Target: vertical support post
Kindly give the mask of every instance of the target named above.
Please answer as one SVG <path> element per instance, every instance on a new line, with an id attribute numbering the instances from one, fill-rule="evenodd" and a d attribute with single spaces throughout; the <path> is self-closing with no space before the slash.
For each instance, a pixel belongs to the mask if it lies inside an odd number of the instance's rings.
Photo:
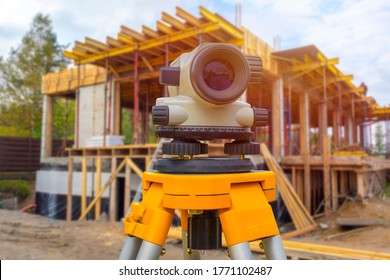
<path id="1" fill-rule="evenodd" d="M 101 188 L 101 180 L 102 162 L 102 158 L 98 156 L 96 159 L 96 182 L 95 193 L 97 194 L 100 192 Z M 96 202 L 95 207 L 95 219 L 99 219 L 100 218 L 101 208 L 101 201 L 100 199 Z"/>
<path id="2" fill-rule="evenodd" d="M 347 186 L 347 184 L 346 186 L 348 179 L 347 181 L 348 172 L 346 171 L 340 171 L 340 192 L 343 196 L 344 195 L 346 194 Z"/>
<path id="3" fill-rule="evenodd" d="M 169 43 L 166 43 L 165 46 L 165 67 L 168 67 L 169 65 Z M 166 85 L 164 85 L 164 97 L 168 97 L 168 86 Z"/>
<path id="4" fill-rule="evenodd" d="M 338 174 L 337 170 L 332 169 L 334 170 L 331 171 L 332 185 L 332 207 L 333 211 L 336 211 L 338 208 Z"/>
<path id="5" fill-rule="evenodd" d="M 340 148 L 340 138 L 339 121 L 339 117 L 340 113 L 338 110 L 334 110 L 336 111 L 333 111 L 333 144 L 336 149 Z"/>
<path id="6" fill-rule="evenodd" d="M 43 110 L 42 115 L 43 113 L 42 120 L 43 120 L 42 125 L 42 129 L 41 150 L 41 159 L 52 156 L 52 134 L 53 112 L 53 97 L 48 95 L 44 95 L 43 98 Z"/>
<path id="7" fill-rule="evenodd" d="M 325 216 L 329 216 L 331 211 L 331 200 L 330 202 L 331 194 L 330 169 L 330 150 L 329 139 L 327 131 L 328 126 L 327 121 L 327 86 L 326 65 L 323 68 L 323 102 L 320 106 L 322 115 L 321 116 L 322 120 L 322 124 L 319 137 L 322 139 L 322 145 L 323 167 L 323 174 L 324 174 L 323 178 L 325 206 Z"/>
<path id="8" fill-rule="evenodd" d="M 116 216 L 117 204 L 117 182 L 116 177 L 112 182 L 110 188 L 110 192 L 109 213 L 109 217 L 110 221 L 116 221 L 117 215 Z M 116 157 L 112 157 L 111 162 L 111 172 L 113 175 L 117 168 L 117 161 Z"/>
<path id="9" fill-rule="evenodd" d="M 272 125 L 273 129 L 272 138 L 272 153 L 274 157 L 278 157 L 283 156 L 284 152 L 283 153 L 284 139 L 284 133 L 283 129 L 284 125 L 283 110 L 283 82 L 282 78 L 278 78 L 277 80 L 273 81 L 272 88 Z"/>
<path id="10" fill-rule="evenodd" d="M 139 55 L 138 50 L 135 51 L 134 72 L 134 103 L 133 114 L 134 112 L 133 121 L 133 144 L 138 144 L 139 142 L 139 84 L 138 69 L 138 65 Z"/>
<path id="11" fill-rule="evenodd" d="M 364 182 L 364 173 L 362 172 L 356 172 L 357 184 L 357 192 L 358 196 L 362 199 L 365 198 L 366 194 L 366 190 Z"/>
<path id="12" fill-rule="evenodd" d="M 292 171 L 291 169 L 292 175 L 292 185 L 295 191 L 297 192 L 297 179 L 296 172 L 297 174 L 296 167 L 294 166 L 292 166 Z"/>
<path id="13" fill-rule="evenodd" d="M 82 158 L 82 165 L 81 192 L 81 215 L 83 215 L 85 213 L 87 205 L 87 157 L 84 155 Z"/>
<path id="14" fill-rule="evenodd" d="M 68 158 L 68 168 L 67 187 L 67 200 L 66 217 L 67 221 L 71 221 L 72 219 L 72 192 L 73 174 L 73 158 L 74 157 L 70 156 Z"/>
<path id="15" fill-rule="evenodd" d="M 289 82 L 288 87 L 288 154 L 291 155 L 292 155 L 292 109 L 291 102 L 292 98 L 291 93 L 292 95 L 291 88 L 291 82 Z"/>
<path id="16" fill-rule="evenodd" d="M 309 93 L 310 92 L 306 91 L 300 95 L 299 100 L 299 107 L 300 129 L 300 153 L 303 158 L 304 166 L 303 174 L 304 172 L 304 186 L 303 190 L 304 195 L 302 194 L 304 198 L 304 204 L 307 210 L 311 213 L 311 197 L 310 174 L 310 166 L 309 133 Z"/>
<path id="17" fill-rule="evenodd" d="M 131 195 L 131 170 L 129 165 L 127 163 L 125 166 L 125 181 L 124 200 L 124 217 L 126 217 L 127 216 L 130 205 Z"/>
<path id="18" fill-rule="evenodd" d="M 75 148 L 77 148 L 80 146 L 79 135 L 80 117 L 80 87 L 81 81 L 80 64 L 78 64 L 77 72 L 78 78 L 78 82 L 76 91 L 76 95 L 75 99 L 76 99 L 75 126 L 75 139 L 74 144 L 75 142 Z"/>
<path id="19" fill-rule="evenodd" d="M 121 133 L 121 86 L 120 82 L 116 82 L 115 85 L 115 91 L 114 114 L 115 114 L 114 121 L 114 135 L 120 135 Z"/>
<path id="20" fill-rule="evenodd" d="M 107 119 L 107 100 L 108 82 L 108 59 L 106 56 L 105 67 L 105 73 L 106 77 L 104 87 L 104 95 L 103 114 L 103 147 L 107 146 L 106 145 Z"/>

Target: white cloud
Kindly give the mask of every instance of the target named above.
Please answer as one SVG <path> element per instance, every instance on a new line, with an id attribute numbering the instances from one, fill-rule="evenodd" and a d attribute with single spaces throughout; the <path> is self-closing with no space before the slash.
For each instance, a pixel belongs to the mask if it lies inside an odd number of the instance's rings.
<path id="1" fill-rule="evenodd" d="M 340 57 L 339 68 L 346 74 L 354 73 L 356 86 L 364 81 L 369 86 L 369 94 L 375 97 L 381 105 L 390 104 L 390 83 L 386 82 L 390 75 L 390 57 L 389 53 L 390 41 L 390 2 L 385 0 L 242 0 L 242 24 L 271 45 L 275 35 L 282 37 L 282 49 L 314 44 L 328 57 Z M 122 24 L 139 31 L 143 24 L 155 29 L 155 22 L 160 19 L 163 11 L 174 14 L 176 6 L 180 6 L 198 16 L 198 6 L 202 5 L 212 11 L 220 14 L 234 23 L 234 7 L 238 0 L 199 0 L 195 1 L 173 0 L 102 0 L 98 1 L 88 0 L 0 0 L 0 55 L 7 56 L 11 46 L 16 47 L 28 29 L 34 15 L 39 12 L 50 15 L 53 22 L 53 27 L 61 44 L 72 44 L 76 40 L 83 41 L 86 36 L 104 41 L 106 36 L 116 37 Z"/>

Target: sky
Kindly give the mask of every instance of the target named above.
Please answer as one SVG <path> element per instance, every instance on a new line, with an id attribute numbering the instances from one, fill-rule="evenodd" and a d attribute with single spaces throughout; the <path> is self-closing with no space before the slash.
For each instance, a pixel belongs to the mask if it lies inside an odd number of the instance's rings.
<path id="1" fill-rule="evenodd" d="M 155 29 L 156 20 L 161 20 L 161 11 L 174 15 L 176 6 L 179 6 L 199 17 L 198 7 L 201 5 L 213 12 L 218 13 L 231 22 L 235 23 L 235 7 L 238 2 L 242 4 L 242 25 L 272 46 L 275 38 L 280 38 L 280 50 L 315 44 L 328 58 L 339 57 L 340 63 L 336 66 L 345 74 L 354 74 L 353 83 L 358 87 L 362 81 L 368 86 L 368 95 L 373 96 L 381 106 L 390 105 L 390 0 L 218 0 L 108 0 L 0 0 L 0 56 L 7 57 L 12 47 L 15 48 L 19 45 L 24 34 L 29 30 L 33 17 L 39 12 L 50 15 L 54 30 L 61 45 L 68 45 L 70 49 L 76 40 L 83 41 L 86 36 L 103 41 L 107 36 L 116 37 L 122 24 L 140 32 L 142 24 Z"/>

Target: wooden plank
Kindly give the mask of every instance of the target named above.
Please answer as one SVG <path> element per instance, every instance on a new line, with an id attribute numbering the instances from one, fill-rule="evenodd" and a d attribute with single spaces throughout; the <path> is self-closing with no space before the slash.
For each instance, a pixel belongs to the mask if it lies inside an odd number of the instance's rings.
<path id="1" fill-rule="evenodd" d="M 87 200 L 87 157 L 83 156 L 85 157 L 82 157 L 82 167 L 81 186 L 81 211 L 82 215 L 84 214 L 86 210 Z"/>
<path id="2" fill-rule="evenodd" d="M 365 186 L 364 179 L 364 173 L 360 172 L 356 172 L 356 177 L 357 183 L 356 181 L 357 187 L 357 193 L 360 198 L 365 198 L 366 194 L 367 194 L 367 190 Z"/>
<path id="3" fill-rule="evenodd" d="M 99 193 L 101 189 L 101 179 L 102 163 L 102 159 L 101 157 L 97 157 L 96 160 L 96 180 L 95 178 L 96 184 L 95 189 L 95 193 Z M 101 201 L 102 200 L 98 199 L 95 206 L 95 219 L 99 219 L 100 218 L 101 208 Z"/>
<path id="4" fill-rule="evenodd" d="M 111 183 L 110 190 L 109 209 L 109 217 L 110 221 L 116 221 L 117 215 L 116 211 L 117 209 L 117 182 L 115 178 Z M 111 173 L 114 173 L 117 168 L 117 160 L 114 156 L 111 160 Z"/>
<path id="5" fill-rule="evenodd" d="M 311 194 L 310 171 L 310 161 L 309 138 L 309 91 L 304 91 L 299 97 L 299 105 L 300 139 L 300 150 L 302 157 L 304 165 L 303 176 L 304 187 L 303 188 L 303 193 L 304 203 L 307 210 L 311 213 Z"/>
<path id="6" fill-rule="evenodd" d="M 73 158 L 69 156 L 68 159 L 68 168 L 67 187 L 67 202 L 66 215 L 66 219 L 67 221 L 71 221 L 72 219 L 72 193 L 73 175 Z"/>
<path id="7" fill-rule="evenodd" d="M 332 170 L 331 173 L 331 187 L 332 193 L 331 191 L 332 203 L 332 210 L 335 211 L 338 209 L 338 171 L 336 170 Z"/>
<path id="8" fill-rule="evenodd" d="M 386 226 L 390 226 L 390 221 L 379 218 L 374 218 L 356 217 L 341 217 L 337 218 L 337 224 L 341 226 L 373 226 L 377 225 Z"/>
<path id="9" fill-rule="evenodd" d="M 390 254 L 381 252 L 377 252 L 361 250 L 332 246 L 323 245 L 311 243 L 306 243 L 297 241 L 283 240 L 283 246 L 286 252 L 287 256 L 295 256 L 297 253 L 308 259 L 314 259 L 312 258 L 323 259 L 351 259 L 374 260 L 390 260 Z M 180 240 L 182 239 L 182 231 L 180 227 L 171 227 L 168 233 L 168 237 Z M 260 249 L 258 241 L 254 241 L 249 243 L 251 251 L 259 253 L 264 253 L 264 251 Z M 224 237 L 222 237 L 222 246 L 227 246 L 226 241 Z"/>
<path id="10" fill-rule="evenodd" d="M 274 172 L 276 176 L 276 180 L 278 187 L 279 191 L 297 230 L 305 228 L 311 225 L 316 225 L 315 221 L 305 207 L 292 187 L 287 177 L 281 167 L 270 153 L 265 143 L 261 143 L 260 146 L 261 153 L 270 170 Z"/>
<path id="11" fill-rule="evenodd" d="M 284 138 L 283 133 L 283 83 L 282 79 L 278 79 L 273 81 L 272 88 L 272 126 L 273 130 L 272 137 L 272 152 L 273 156 L 278 157 L 282 155 L 282 139 Z"/>
<path id="12" fill-rule="evenodd" d="M 114 112 L 115 116 L 114 117 L 114 135 L 120 135 L 121 133 L 121 84 L 118 82 L 116 82 L 115 85 L 115 95 Z"/>
<path id="13" fill-rule="evenodd" d="M 112 173 L 109 179 L 101 189 L 100 192 L 95 195 L 95 197 L 90 204 L 89 204 L 84 213 L 83 212 L 79 218 L 79 222 L 81 220 L 84 220 L 86 216 L 89 212 L 95 205 L 96 203 L 101 197 L 107 189 L 116 178 L 118 174 L 123 167 L 126 163 L 127 159 L 127 156 L 121 163 L 117 169 Z"/>
<path id="14" fill-rule="evenodd" d="M 130 209 L 131 191 L 131 170 L 129 165 L 127 164 L 126 163 L 125 172 L 125 177 L 124 196 L 124 212 L 123 214 L 125 218 L 128 215 L 129 207 Z"/>

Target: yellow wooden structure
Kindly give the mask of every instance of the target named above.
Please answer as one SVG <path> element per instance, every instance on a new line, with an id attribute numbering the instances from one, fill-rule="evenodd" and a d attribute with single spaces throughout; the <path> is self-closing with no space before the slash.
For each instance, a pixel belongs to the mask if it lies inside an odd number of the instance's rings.
<path id="1" fill-rule="evenodd" d="M 273 156 L 278 158 L 285 170 L 291 172 L 293 185 L 298 191 L 299 196 L 310 213 L 314 213 L 319 206 L 327 214 L 338 207 L 338 196 L 349 191 L 356 192 L 363 197 L 369 194 L 374 180 L 381 182 L 388 165 L 384 164 L 382 168 L 356 157 L 354 164 L 345 168 L 334 164 L 333 151 L 339 151 L 343 146 L 359 143 L 362 147 L 366 145 L 365 127 L 369 121 L 388 120 L 390 108 L 379 106 L 374 99 L 368 95 L 369 90 L 363 82 L 358 87 L 352 82 L 354 74 L 344 74 L 337 66 L 339 58 L 329 58 L 316 47 L 312 45 L 286 50 L 276 50 L 246 28 L 235 26 L 227 20 L 203 7 L 199 7 L 199 16 L 194 15 L 177 6 L 175 16 L 163 12 L 154 29 L 145 25 L 138 31 L 122 25 L 116 37 L 107 36 L 105 43 L 88 37 L 82 42 L 76 41 L 71 49 L 65 51 L 64 55 L 74 61 L 75 67 L 61 72 L 49 74 L 43 77 L 43 92 L 49 112 L 54 98 L 67 97 L 75 98 L 78 107 L 78 89 L 85 86 L 108 83 L 115 85 L 114 112 L 115 128 L 109 133 L 120 136 L 120 110 L 125 107 L 133 109 L 135 117 L 133 122 L 134 132 L 133 143 L 143 144 L 140 136 L 145 134 L 145 126 L 140 126 L 138 117 L 142 112 L 146 121 L 156 98 L 167 95 L 166 89 L 158 83 L 159 68 L 167 65 L 184 52 L 189 52 L 201 42 L 218 42 L 235 44 L 241 48 L 245 54 L 262 56 L 264 67 L 264 72 L 262 82 L 249 85 L 245 98 L 252 106 L 268 109 L 271 113 L 271 121 L 268 127 L 256 130 L 257 140 L 265 141 L 270 145 Z M 122 150 L 119 154 L 111 154 L 102 148 L 95 151 L 81 150 L 76 134 L 75 149 L 70 150 L 70 157 L 98 157 L 105 153 L 109 156 L 133 157 Z M 50 156 L 51 127 L 47 125 L 45 130 L 46 142 L 46 156 Z M 49 113 L 44 116 L 46 124 L 51 124 L 51 117 Z M 311 187 L 318 183 L 322 186 L 317 191 Z M 314 132 L 317 139 L 309 139 Z M 320 172 L 322 176 L 316 176 L 316 172 Z M 332 135 L 327 134 L 331 127 Z"/>

